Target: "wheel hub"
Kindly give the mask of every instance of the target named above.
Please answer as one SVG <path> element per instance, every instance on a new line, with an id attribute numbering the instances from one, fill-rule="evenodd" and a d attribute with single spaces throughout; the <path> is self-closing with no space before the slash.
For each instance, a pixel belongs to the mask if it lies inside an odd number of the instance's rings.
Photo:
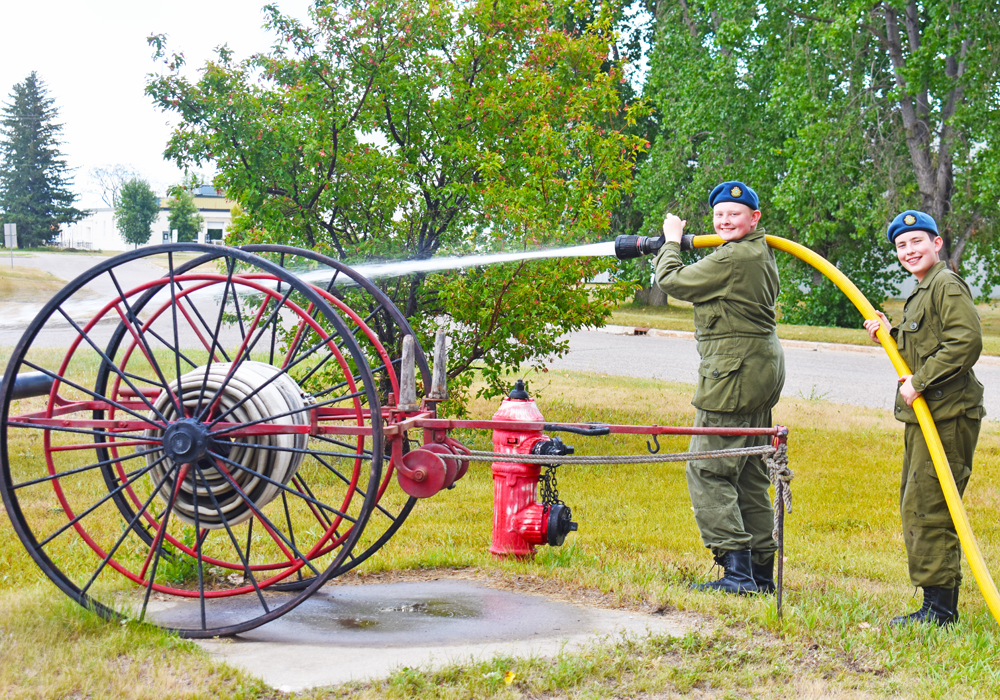
<path id="1" fill-rule="evenodd" d="M 189 463 L 198 461 L 206 456 L 209 439 L 206 426 L 191 419 L 183 419 L 168 426 L 163 434 L 163 450 L 165 455 L 175 463 Z"/>

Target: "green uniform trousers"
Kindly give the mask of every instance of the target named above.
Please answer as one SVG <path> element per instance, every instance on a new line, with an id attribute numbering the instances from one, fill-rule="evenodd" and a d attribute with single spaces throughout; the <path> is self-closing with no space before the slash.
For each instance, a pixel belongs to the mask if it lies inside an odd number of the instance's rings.
<path id="1" fill-rule="evenodd" d="M 741 456 L 692 461 L 687 462 L 686 476 L 695 517 L 704 545 L 717 556 L 730 551 L 751 549 L 753 561 L 759 564 L 772 557 L 777 545 L 773 538 L 773 512 L 769 492 L 770 482 L 765 463 L 761 456 Z M 697 409 L 695 427 L 771 427 L 771 410 L 752 413 L 724 413 Z M 690 451 L 703 451 L 769 445 L 770 436 L 738 436 L 694 435 L 691 440 Z"/>
<path id="2" fill-rule="evenodd" d="M 905 449 L 901 479 L 900 504 L 903 534 L 908 556 L 909 573 L 912 585 L 919 588 L 934 587 L 952 588 L 961 583 L 960 543 L 923 435 L 918 423 L 906 423 L 905 428 Z M 961 415 L 955 418 L 939 421 L 936 425 L 960 495 L 964 494 L 972 469 L 972 460 L 981 425 L 981 419 Z"/>

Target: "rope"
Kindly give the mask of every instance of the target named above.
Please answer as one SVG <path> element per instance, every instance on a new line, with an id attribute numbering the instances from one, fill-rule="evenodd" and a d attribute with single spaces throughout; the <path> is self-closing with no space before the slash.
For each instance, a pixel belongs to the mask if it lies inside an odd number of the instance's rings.
<path id="1" fill-rule="evenodd" d="M 785 508 L 786 512 L 791 513 L 792 509 L 792 498 L 790 486 L 790 482 L 795 476 L 788 466 L 787 444 L 782 443 L 773 454 L 766 459 L 766 463 L 770 480 L 775 487 L 774 520 L 772 535 L 776 542 L 779 538 L 779 516 L 778 499 L 780 498 Z"/>
<path id="2" fill-rule="evenodd" d="M 471 451 L 467 454 L 448 455 L 438 454 L 440 458 L 464 461 L 521 463 L 526 464 L 631 464 L 692 461 L 725 457 L 761 455 L 769 458 L 777 451 L 770 444 L 765 446 L 657 455 L 614 455 L 592 456 L 558 455 L 524 455 L 478 451 Z"/>

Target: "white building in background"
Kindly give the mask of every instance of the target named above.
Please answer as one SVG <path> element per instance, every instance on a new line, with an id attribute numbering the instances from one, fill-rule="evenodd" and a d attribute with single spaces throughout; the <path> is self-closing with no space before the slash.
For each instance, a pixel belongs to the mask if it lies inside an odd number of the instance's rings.
<path id="1" fill-rule="evenodd" d="M 124 242 L 114 222 L 114 208 L 104 207 L 91 210 L 86 218 L 76 223 L 64 226 L 58 241 L 58 247 L 107 251 L 123 251 L 133 248 Z M 199 243 L 221 243 L 232 218 L 232 208 L 236 205 L 210 186 L 203 186 L 194 192 L 194 202 L 204 220 L 198 238 Z M 152 233 L 147 245 L 155 245 L 173 241 L 168 223 L 169 209 L 166 205 L 169 198 L 161 198 L 159 215 L 152 227 Z"/>

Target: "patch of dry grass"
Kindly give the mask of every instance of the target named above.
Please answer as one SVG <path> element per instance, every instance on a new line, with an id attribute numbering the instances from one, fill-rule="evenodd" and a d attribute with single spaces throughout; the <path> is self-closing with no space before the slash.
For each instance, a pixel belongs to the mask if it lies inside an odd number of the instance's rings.
<path id="1" fill-rule="evenodd" d="M 147 698 L 154 700 L 173 698 L 258 697 L 268 691 L 262 684 L 224 665 L 208 665 L 198 646 L 144 626 L 110 624 L 89 613 L 47 585 L 12 586 L 6 579 L 0 605 L 0 696 L 7 698 Z"/>
<path id="2" fill-rule="evenodd" d="M 13 268 L 0 264 L 0 308 L 7 305 L 29 303 L 44 303 L 65 286 L 65 281 L 51 274 L 35 268 L 18 266 Z"/>

